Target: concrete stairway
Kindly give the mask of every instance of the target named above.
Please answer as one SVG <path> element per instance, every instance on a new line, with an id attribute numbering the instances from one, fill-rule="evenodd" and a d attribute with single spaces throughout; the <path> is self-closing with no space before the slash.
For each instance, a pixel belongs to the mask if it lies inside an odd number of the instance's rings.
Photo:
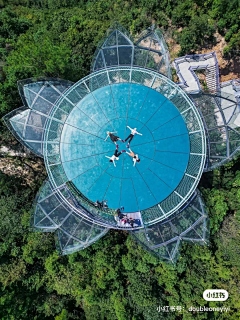
<path id="1" fill-rule="evenodd" d="M 178 58 L 174 60 L 173 65 L 177 72 L 177 74 L 181 82 L 178 84 L 188 93 L 197 93 L 202 90 L 199 80 L 195 72 L 197 70 L 206 70 L 206 81 L 208 88 L 211 92 L 216 92 L 219 88 L 219 74 L 218 63 L 215 52 L 205 54 L 187 55 L 183 57 Z"/>

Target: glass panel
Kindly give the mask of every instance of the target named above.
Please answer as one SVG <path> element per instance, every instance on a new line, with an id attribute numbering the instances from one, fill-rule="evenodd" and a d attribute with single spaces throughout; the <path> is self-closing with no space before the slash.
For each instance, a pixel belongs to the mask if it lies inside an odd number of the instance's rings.
<path id="1" fill-rule="evenodd" d="M 178 236 L 179 235 L 186 230 L 186 229 L 190 227 L 190 222 L 188 220 L 184 219 L 184 215 L 185 214 L 182 213 L 178 214 L 173 220 L 172 219 L 170 223 L 174 225 L 174 229 L 175 227 L 177 231 Z M 185 213 L 186 215 L 186 212 Z"/>
<path id="2" fill-rule="evenodd" d="M 63 227 L 68 233 L 73 234 L 78 227 L 81 222 L 81 219 L 79 219 L 75 216 L 73 215 L 75 214 L 71 214 L 64 222 L 62 225 L 62 229 Z"/>
<path id="3" fill-rule="evenodd" d="M 132 57 L 132 47 L 127 47 L 129 48 L 125 47 L 120 47 L 118 48 L 119 58 L 119 64 L 122 65 L 131 65 Z"/>
<path id="4" fill-rule="evenodd" d="M 201 166 L 202 160 L 202 156 L 200 155 L 191 155 L 190 153 L 189 158 L 189 160 L 188 165 L 186 171 L 186 173 L 190 175 L 195 176 L 197 177 L 199 173 L 199 169 Z M 193 152 L 192 149 L 191 152 Z M 201 149 L 201 151 L 200 154 L 202 151 Z"/>
<path id="5" fill-rule="evenodd" d="M 168 47 L 162 34 L 161 30 L 158 27 L 156 30 L 155 28 L 154 35 L 159 41 L 161 46 L 161 50 L 164 51 L 168 51 Z"/>
<path id="6" fill-rule="evenodd" d="M 193 110 L 191 109 L 189 109 L 189 110 L 183 113 L 182 112 L 182 116 L 185 122 L 187 127 L 190 132 L 196 131 L 201 129 L 197 120 L 197 118 Z"/>
<path id="7" fill-rule="evenodd" d="M 16 122 L 10 120 L 10 122 L 13 128 L 22 140 L 23 139 L 25 138 L 23 138 L 24 124 Z"/>
<path id="8" fill-rule="evenodd" d="M 59 107 L 60 108 L 65 112 L 68 114 L 71 112 L 74 107 L 74 105 L 70 103 L 67 99 L 63 99 L 60 104 Z"/>
<path id="9" fill-rule="evenodd" d="M 150 45 L 151 49 L 158 51 L 162 52 L 160 51 L 162 51 L 159 43 L 158 40 L 155 35 L 152 36 L 151 47 Z"/>
<path id="10" fill-rule="evenodd" d="M 106 66 L 111 66 L 118 65 L 117 50 L 116 48 L 112 49 L 103 49 L 104 57 L 105 58 Z"/>
<path id="11" fill-rule="evenodd" d="M 36 93 L 33 92 L 27 89 L 25 85 L 24 88 L 24 94 L 29 107 L 31 108 L 32 105 L 34 101 L 37 96 Z"/>
<path id="12" fill-rule="evenodd" d="M 190 143 L 190 152 L 193 153 L 197 153 L 201 154 L 203 151 L 203 141 L 202 134 L 201 132 L 197 132 L 189 135 Z"/>
<path id="13" fill-rule="evenodd" d="M 108 78 L 106 73 L 104 72 L 105 73 L 101 73 L 94 77 L 90 78 L 90 79 L 88 83 L 89 88 L 91 92 L 97 90 L 97 89 L 107 85 L 109 84 Z"/>
<path id="14" fill-rule="evenodd" d="M 49 114 L 53 106 L 51 103 L 43 99 L 39 96 L 36 100 L 32 106 L 32 109 L 36 110 L 44 114 Z"/>
<path id="15" fill-rule="evenodd" d="M 183 112 L 183 111 L 188 109 L 189 107 L 189 103 L 185 98 L 180 92 L 176 92 L 176 94 L 170 98 L 171 102 L 178 108 L 179 112 Z M 154 80 L 156 81 L 158 79 Z M 154 87 L 155 85 L 155 84 L 154 82 Z M 159 85 L 161 85 L 160 83 Z"/>
<path id="16" fill-rule="evenodd" d="M 230 151 L 230 155 L 240 147 L 240 140 L 238 141 L 230 141 L 229 144 Z"/>
<path id="17" fill-rule="evenodd" d="M 158 248 L 154 249 L 155 254 L 156 253 L 163 258 L 170 260 L 170 257 L 169 252 L 166 246 L 164 245 Z"/>
<path id="18" fill-rule="evenodd" d="M 228 136 L 230 141 L 233 140 L 231 141 L 236 140 L 240 140 L 240 135 L 237 131 L 233 130 L 232 131 L 229 127 L 228 129 Z"/>
<path id="19" fill-rule="evenodd" d="M 102 55 L 102 50 L 100 50 L 96 59 L 95 66 L 94 65 L 94 70 L 100 69 L 105 67 Z"/>
<path id="20" fill-rule="evenodd" d="M 90 238 L 89 238 L 88 242 L 93 241 L 101 236 L 102 233 L 105 232 L 106 229 L 98 229 L 97 227 L 93 226 L 93 227 Z"/>
<path id="21" fill-rule="evenodd" d="M 222 118 L 220 112 L 217 115 L 217 117 L 215 114 L 211 114 L 207 116 L 204 117 L 204 119 L 208 129 L 214 128 L 220 126 L 221 126 L 225 123 L 223 123 Z M 220 119 L 221 121 L 218 122 L 218 116 L 220 116 Z"/>
<path id="22" fill-rule="evenodd" d="M 225 142 L 221 143 L 211 143 L 210 146 L 210 156 L 217 156 L 226 157 L 227 155 L 227 143 Z"/>
<path id="23" fill-rule="evenodd" d="M 176 241 L 174 242 L 168 243 L 166 246 L 166 248 L 168 252 L 171 259 L 173 260 L 175 254 L 178 248 L 178 243 L 180 242 Z"/>
<path id="24" fill-rule="evenodd" d="M 211 170 L 216 167 L 218 167 L 218 164 L 223 160 L 225 159 L 219 158 L 221 159 L 213 158 L 209 158 L 210 165 L 207 167 L 212 169 Z"/>
<path id="25" fill-rule="evenodd" d="M 195 205 L 194 207 L 190 205 L 185 209 L 184 209 L 182 213 L 181 214 L 181 220 L 186 223 L 186 227 L 185 229 L 187 229 L 193 225 L 196 221 L 202 217 L 203 216 L 196 210 L 200 209 L 200 213 L 201 212 L 201 208 L 196 207 L 196 209 L 195 211 Z M 195 200 L 194 203 L 196 206 Z M 183 231 L 181 232 L 185 231 L 184 229 Z"/>
<path id="26" fill-rule="evenodd" d="M 147 60 L 148 54 L 148 50 L 138 49 L 135 48 L 134 51 L 134 56 L 133 65 L 136 66 L 145 67 L 146 62 Z"/>
<path id="27" fill-rule="evenodd" d="M 38 93 L 44 84 L 44 82 L 34 82 L 32 83 L 26 84 L 24 87 L 24 92 L 26 88 L 26 92 L 28 88 L 32 91 L 35 91 L 33 92 Z"/>
<path id="28" fill-rule="evenodd" d="M 54 113 L 53 117 L 56 119 L 60 120 L 61 122 L 65 122 L 66 118 L 67 120 L 68 114 L 60 108 L 58 108 Z"/>
<path id="29" fill-rule="evenodd" d="M 41 96 L 52 103 L 53 103 L 59 98 L 60 94 L 60 93 L 55 90 L 49 83 L 46 83 L 43 90 L 41 91 L 40 96 Z"/>
<path id="30" fill-rule="evenodd" d="M 149 246 L 155 246 L 162 243 L 164 240 L 162 236 L 161 235 L 160 231 L 158 227 L 153 226 L 151 227 L 150 227 L 146 230 L 148 243 Z"/>
<path id="31" fill-rule="evenodd" d="M 41 129 L 36 127 L 28 126 L 26 126 L 25 131 L 25 139 L 28 140 L 33 140 L 42 141 L 43 139 L 43 132 L 45 132 Z"/>
<path id="32" fill-rule="evenodd" d="M 149 52 L 148 57 L 146 65 L 147 68 L 153 69 L 157 71 L 158 71 L 161 60 L 162 60 L 162 56 L 160 54 L 150 51 Z"/>
<path id="33" fill-rule="evenodd" d="M 30 149 L 31 149 L 36 153 L 40 155 L 42 155 L 42 143 L 38 142 L 40 143 L 36 142 L 31 142 L 27 141 L 26 144 L 26 145 L 30 147 Z"/>
<path id="34" fill-rule="evenodd" d="M 116 31 L 114 31 L 109 37 L 106 41 L 104 45 L 103 46 L 103 47 L 107 47 L 116 46 L 117 45 L 116 36 Z"/>
<path id="35" fill-rule="evenodd" d="M 206 115 L 212 114 L 216 111 L 220 110 L 219 109 L 217 105 L 215 100 L 210 95 L 209 99 L 208 96 L 202 96 L 197 100 L 199 100 L 198 102 L 200 110 L 203 115 L 204 116 L 208 116 Z"/>
<path id="36" fill-rule="evenodd" d="M 47 214 L 54 210 L 57 206 L 59 206 L 60 203 L 55 194 L 50 195 L 47 199 L 46 197 L 42 202 L 41 200 L 41 206 L 43 209 Z"/>
<path id="37" fill-rule="evenodd" d="M 19 113 L 18 113 L 14 116 L 11 118 L 10 117 L 10 121 L 21 122 L 21 123 L 25 123 L 30 111 L 29 109 L 23 111 Z"/>
<path id="38" fill-rule="evenodd" d="M 58 155 L 60 152 L 60 147 L 58 143 L 48 143 L 47 146 L 47 154 L 48 158 L 49 156 Z"/>
<path id="39" fill-rule="evenodd" d="M 77 239 L 70 238 L 68 242 L 67 241 L 63 249 L 64 250 L 64 254 L 68 254 L 81 250 L 85 248 L 83 244 L 79 241 L 75 240 Z"/>
<path id="40" fill-rule="evenodd" d="M 213 130 L 209 130 L 208 132 L 209 136 L 209 141 L 212 142 L 220 142 L 224 140 L 226 140 L 226 132 L 225 127 L 220 127 Z"/>
<path id="41" fill-rule="evenodd" d="M 144 84 L 146 78 L 146 74 L 144 72 L 137 70 L 132 69 L 134 70 L 132 70 L 132 75 L 131 77 L 132 83 Z"/>
<path id="42" fill-rule="evenodd" d="M 37 205 L 35 209 L 34 216 L 34 223 L 35 225 L 39 222 L 45 218 L 46 218 L 46 214 L 44 212 L 40 207 L 40 206 Z"/>
<path id="43" fill-rule="evenodd" d="M 190 190 L 193 186 L 196 180 L 194 178 L 184 175 L 184 176 L 180 183 L 176 189 L 176 192 L 182 196 L 183 197 L 184 197 L 188 194 Z"/>
<path id="44" fill-rule="evenodd" d="M 163 238 L 164 243 L 165 242 L 168 241 L 173 238 L 176 237 L 177 233 L 176 235 L 176 230 L 174 230 L 174 227 L 173 229 L 170 223 L 165 223 L 161 225 L 160 224 L 159 229 Z"/>
<path id="45" fill-rule="evenodd" d="M 59 165 L 54 165 L 49 168 L 51 171 L 52 177 L 51 177 L 54 181 L 57 186 L 58 186 L 62 185 L 68 181 L 68 179 L 65 174 L 64 170 L 61 164 Z"/>
<path id="46" fill-rule="evenodd" d="M 150 47 L 152 36 L 152 34 L 148 36 L 141 40 L 139 41 L 137 45 L 141 47 L 148 48 Z"/>
<path id="47" fill-rule="evenodd" d="M 131 44 L 130 40 L 128 39 L 119 32 L 117 30 L 118 45 L 118 46 L 121 45 L 127 45 Z"/>
<path id="48" fill-rule="evenodd" d="M 44 227 L 42 228 L 46 227 L 45 228 L 49 227 L 56 228 L 55 222 L 54 224 L 50 219 L 46 218 L 44 219 L 35 225 L 37 227 Z"/>
<path id="49" fill-rule="evenodd" d="M 69 242 L 70 238 L 71 237 L 62 230 L 58 230 L 58 236 L 61 248 L 64 248 Z"/>
<path id="50" fill-rule="evenodd" d="M 185 240 L 193 241 L 197 239 L 201 239 L 201 236 L 199 234 L 198 235 L 194 229 L 190 229 L 187 233 L 182 235 L 182 238 Z"/>
<path id="51" fill-rule="evenodd" d="M 38 201 L 38 202 L 42 201 L 40 200 L 43 199 L 50 195 L 53 192 L 51 186 L 49 182 L 45 183 L 45 184 L 42 189 L 39 196 Z"/>
<path id="52" fill-rule="evenodd" d="M 144 231 L 142 230 L 137 232 L 136 231 L 133 235 L 137 238 L 137 240 L 144 244 L 148 246 L 151 245 L 152 245 L 149 238 L 149 242 L 147 239 Z M 146 231 L 147 233 L 147 230 Z"/>
<path id="53" fill-rule="evenodd" d="M 76 89 L 75 91 L 74 89 L 68 94 L 67 98 L 74 104 L 77 104 L 82 98 L 78 93 Z"/>
<path id="54" fill-rule="evenodd" d="M 75 86 L 73 90 L 76 91 L 79 96 L 79 97 L 84 98 L 88 93 L 89 95 L 89 92 L 85 84 L 83 83 L 78 84 L 77 86 Z"/>
<path id="55" fill-rule="evenodd" d="M 162 59 L 160 65 L 159 72 L 165 75 L 168 75 L 168 71 L 169 61 L 168 62 L 167 56 L 162 56 Z"/>
<path id="56" fill-rule="evenodd" d="M 62 205 L 58 206 L 49 216 L 54 222 L 56 222 L 57 226 L 58 224 L 59 226 L 66 217 L 69 213 L 69 210 L 68 210 Z"/>
<path id="57" fill-rule="evenodd" d="M 47 120 L 47 117 L 44 116 L 34 111 L 31 111 L 28 118 L 27 124 L 30 125 L 41 128 L 44 128 L 46 120 Z"/>
<path id="58" fill-rule="evenodd" d="M 90 235 L 90 231 L 91 231 L 92 224 L 88 224 L 83 222 L 81 222 L 73 234 L 74 236 L 80 240 L 85 242 Z"/>
<path id="59" fill-rule="evenodd" d="M 62 93 L 68 88 L 74 84 L 73 82 L 66 80 L 50 80 L 52 81 L 47 81 L 53 86 L 55 90 L 60 91 Z"/>

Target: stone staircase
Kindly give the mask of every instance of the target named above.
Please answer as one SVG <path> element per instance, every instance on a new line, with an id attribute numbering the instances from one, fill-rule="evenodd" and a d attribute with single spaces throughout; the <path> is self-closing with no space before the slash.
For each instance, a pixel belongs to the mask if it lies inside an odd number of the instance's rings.
<path id="1" fill-rule="evenodd" d="M 210 92 L 215 92 L 219 90 L 219 72 L 218 63 L 215 52 L 210 52 L 212 53 L 203 54 L 187 55 L 183 57 L 178 58 L 174 60 L 173 65 L 177 72 L 177 74 L 180 80 L 179 86 L 183 89 L 188 93 L 199 93 L 202 89 L 199 80 L 195 72 L 197 70 L 206 70 L 206 80 L 207 86 Z"/>

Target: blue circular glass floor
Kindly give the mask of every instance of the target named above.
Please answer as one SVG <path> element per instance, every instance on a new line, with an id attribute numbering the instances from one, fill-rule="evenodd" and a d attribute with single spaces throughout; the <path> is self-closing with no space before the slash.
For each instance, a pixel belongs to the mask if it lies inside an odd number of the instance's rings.
<path id="1" fill-rule="evenodd" d="M 124 207 L 124 212 L 134 212 L 149 208 L 165 199 L 175 190 L 183 176 L 189 160 L 189 135 L 184 121 L 176 106 L 158 92 L 142 85 L 125 83 L 121 83 L 101 88 L 89 94 L 79 102 L 69 115 L 64 125 L 61 137 L 61 145 L 60 149 L 61 159 L 66 174 L 69 180 L 73 182 L 78 190 L 93 202 L 97 201 L 108 200 L 108 207 L 114 209 Z M 116 167 L 108 159 L 114 154 L 116 147 L 109 137 L 105 142 L 107 131 L 113 132 L 117 131 L 116 135 L 124 141 L 131 132 L 129 128 L 136 128 L 141 135 L 136 134 L 130 144 L 130 149 L 139 156 L 140 162 L 133 166 L 133 158 L 123 151 L 119 156 L 119 160 L 115 160 Z M 117 143 L 119 147 L 118 152 L 125 150 L 130 153 L 126 143 L 119 141 Z"/>

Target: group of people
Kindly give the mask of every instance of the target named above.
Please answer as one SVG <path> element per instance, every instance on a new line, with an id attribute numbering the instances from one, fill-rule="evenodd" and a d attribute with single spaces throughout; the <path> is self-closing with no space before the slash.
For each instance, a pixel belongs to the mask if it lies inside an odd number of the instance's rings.
<path id="1" fill-rule="evenodd" d="M 137 154 L 134 153 L 129 147 L 130 144 L 135 134 L 142 135 L 141 133 L 137 132 L 137 128 L 135 128 L 133 129 L 128 126 L 127 126 L 131 131 L 130 135 L 124 140 L 121 139 L 117 136 L 113 134 L 118 132 L 111 132 L 107 131 L 107 139 L 106 137 L 105 142 L 110 136 L 111 141 L 116 145 L 116 149 L 114 153 L 111 157 L 105 156 L 106 157 L 110 159 L 109 162 L 112 162 L 116 168 L 115 160 L 119 160 L 119 156 L 125 151 L 129 156 L 133 158 L 133 166 L 135 166 L 137 161 L 139 164 L 140 160 Z M 123 142 L 124 143 L 128 141 L 129 140 L 127 147 L 128 148 L 130 152 L 126 152 L 126 151 L 127 150 L 121 150 L 120 152 L 118 151 L 119 147 L 117 143 L 119 140 Z"/>
<path id="2" fill-rule="evenodd" d="M 111 157 L 105 156 L 105 157 L 109 158 L 109 161 L 113 163 L 116 168 L 115 160 L 119 160 L 119 156 L 124 152 L 125 152 L 131 157 L 133 158 L 133 166 L 140 162 L 138 155 L 133 152 L 129 147 L 130 144 L 133 139 L 135 134 L 142 135 L 141 133 L 137 132 L 137 128 L 132 129 L 128 126 L 127 126 L 131 131 L 131 132 L 128 137 L 124 140 L 121 139 L 117 136 L 113 134 L 118 132 L 114 131 L 116 132 L 111 132 L 107 131 L 107 136 L 105 140 L 105 141 L 110 137 L 111 141 L 116 145 L 116 149 L 114 153 Z M 117 210 L 117 214 L 115 216 L 116 221 L 120 222 L 123 225 L 128 224 L 133 228 L 135 224 L 133 223 L 138 224 L 137 220 L 127 216 L 127 215 L 121 212 L 122 209 L 123 212 L 124 208 L 123 207 L 122 208 Z M 105 210 L 108 208 L 107 201 L 107 200 L 100 201 L 98 199 L 93 205 L 99 209 Z M 124 150 L 118 151 L 119 147 L 117 143 L 119 140 L 124 143 L 128 141 L 127 148 L 129 149 L 129 153 Z"/>
<path id="3" fill-rule="evenodd" d="M 130 224 L 131 227 L 134 228 L 134 224 L 138 224 L 136 220 L 131 217 L 129 217 L 125 214 L 119 209 L 117 209 L 117 214 L 115 215 L 115 219 L 117 222 L 121 222 L 122 225 Z"/>
<path id="4" fill-rule="evenodd" d="M 124 210 L 124 207 L 121 207 L 121 209 L 117 209 L 116 211 L 115 218 L 116 221 L 121 223 L 123 225 L 129 224 L 132 228 L 134 228 L 134 224 L 137 224 L 138 226 L 138 222 L 137 220 L 132 218 L 133 217 L 128 217 L 126 213 L 125 215 L 122 211 Z M 98 199 L 94 204 L 95 207 L 101 210 L 105 210 L 108 209 L 108 205 L 107 204 L 108 200 L 104 200 L 100 202 Z"/>
<path id="5" fill-rule="evenodd" d="M 108 208 L 107 201 L 109 200 L 104 200 L 100 202 L 98 199 L 94 204 L 94 206 L 100 209 L 107 209 Z"/>

